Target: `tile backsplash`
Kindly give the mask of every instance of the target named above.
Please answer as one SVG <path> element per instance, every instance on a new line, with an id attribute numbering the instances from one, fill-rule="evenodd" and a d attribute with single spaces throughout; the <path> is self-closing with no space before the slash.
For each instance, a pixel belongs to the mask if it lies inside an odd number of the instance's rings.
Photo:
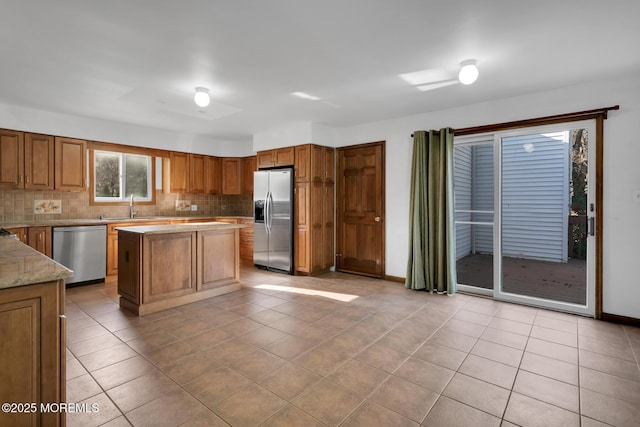
<path id="1" fill-rule="evenodd" d="M 129 215 L 129 205 L 115 206 L 89 206 L 89 192 L 38 191 L 28 190 L 0 190 L 0 223 L 26 222 L 59 219 L 73 219 L 96 218 L 102 215 L 107 218 L 123 218 Z M 138 212 L 138 216 L 252 216 L 252 197 L 247 195 L 217 195 L 195 194 L 168 194 L 156 189 L 156 205 L 150 205 L 136 204 L 135 208 Z M 33 213 L 36 201 L 46 201 L 59 202 L 61 213 Z M 198 211 L 176 211 L 176 200 L 189 200 L 192 205 L 197 205 Z"/>

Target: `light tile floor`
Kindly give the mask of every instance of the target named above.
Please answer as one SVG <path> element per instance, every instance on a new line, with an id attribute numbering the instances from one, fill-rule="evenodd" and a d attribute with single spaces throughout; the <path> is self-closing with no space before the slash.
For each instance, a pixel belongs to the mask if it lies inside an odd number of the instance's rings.
<path id="1" fill-rule="evenodd" d="M 115 284 L 98 284 L 67 290 L 67 402 L 98 403 L 99 412 L 68 414 L 68 426 L 227 426 L 500 426 L 567 426 L 640 426 L 640 329 L 565 314 L 462 295 L 445 296 L 407 290 L 400 284 L 333 272 L 318 278 L 286 276 L 243 266 L 241 291 L 139 318 L 119 308 Z"/>

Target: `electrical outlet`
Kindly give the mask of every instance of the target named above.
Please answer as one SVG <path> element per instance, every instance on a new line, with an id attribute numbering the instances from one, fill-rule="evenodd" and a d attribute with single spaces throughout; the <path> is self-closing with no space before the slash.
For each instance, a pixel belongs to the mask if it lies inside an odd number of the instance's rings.
<path id="1" fill-rule="evenodd" d="M 197 205 L 193 204 L 191 206 L 191 211 L 197 211 L 198 209 Z"/>

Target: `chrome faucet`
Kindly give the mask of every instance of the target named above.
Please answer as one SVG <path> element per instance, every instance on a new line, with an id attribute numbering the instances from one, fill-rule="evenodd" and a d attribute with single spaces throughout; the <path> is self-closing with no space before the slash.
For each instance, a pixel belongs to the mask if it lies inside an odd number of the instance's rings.
<path id="1" fill-rule="evenodd" d="M 133 219 L 138 213 L 138 211 L 135 211 L 134 208 L 135 207 L 134 202 L 134 196 L 135 195 L 131 194 L 130 199 L 129 210 L 130 218 Z"/>

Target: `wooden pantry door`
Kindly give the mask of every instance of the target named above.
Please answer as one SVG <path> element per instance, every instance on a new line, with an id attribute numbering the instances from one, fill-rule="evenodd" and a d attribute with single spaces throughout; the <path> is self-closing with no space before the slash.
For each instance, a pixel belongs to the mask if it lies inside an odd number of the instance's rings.
<path id="1" fill-rule="evenodd" d="M 384 276 L 384 163 L 385 141 L 338 148 L 337 173 L 337 225 L 336 248 L 336 270 L 380 278 Z"/>

